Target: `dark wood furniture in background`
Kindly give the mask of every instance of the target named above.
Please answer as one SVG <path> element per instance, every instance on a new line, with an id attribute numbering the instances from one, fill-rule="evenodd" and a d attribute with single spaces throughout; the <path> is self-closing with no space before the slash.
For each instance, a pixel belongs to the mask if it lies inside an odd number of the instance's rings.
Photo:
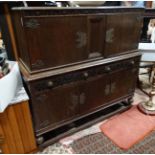
<path id="1" fill-rule="evenodd" d="M 52 135 L 57 139 L 62 136 L 64 132 L 70 133 L 64 129 L 66 125 L 76 127 L 79 120 L 86 121 L 86 119 L 92 122 L 94 115 L 98 115 L 104 109 L 109 117 L 109 112 L 108 107 L 112 107 L 119 103 L 123 103 L 127 107 L 131 104 L 137 78 L 140 55 L 138 51 L 138 45 L 142 23 L 142 18 L 143 8 L 126 8 L 118 7 L 114 8 L 110 7 L 96 8 L 62 8 L 40 7 L 19 7 L 12 9 L 12 16 L 16 38 L 20 67 L 31 99 L 30 103 L 35 133 L 37 140 L 39 146 L 45 146 L 50 144 Z"/>

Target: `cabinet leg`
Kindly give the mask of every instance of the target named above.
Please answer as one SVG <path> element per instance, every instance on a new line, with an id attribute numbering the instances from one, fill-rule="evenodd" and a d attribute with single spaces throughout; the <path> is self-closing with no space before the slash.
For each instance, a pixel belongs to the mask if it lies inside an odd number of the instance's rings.
<path id="1" fill-rule="evenodd" d="M 128 106 L 132 104 L 133 102 L 133 98 L 131 97 L 123 101 L 123 104 L 126 106 Z"/>
<path id="2" fill-rule="evenodd" d="M 44 137 L 42 136 L 38 137 L 37 138 L 37 144 L 39 145 L 43 143 L 44 141 Z"/>

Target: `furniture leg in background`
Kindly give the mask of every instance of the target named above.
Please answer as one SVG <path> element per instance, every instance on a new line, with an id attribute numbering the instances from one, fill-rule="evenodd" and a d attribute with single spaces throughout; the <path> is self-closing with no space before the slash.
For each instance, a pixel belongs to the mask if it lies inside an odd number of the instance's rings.
<path id="1" fill-rule="evenodd" d="M 155 104 L 153 100 L 153 99 L 155 95 L 155 73 L 153 76 L 152 84 L 151 88 L 152 87 L 150 92 L 149 95 L 149 100 L 145 102 L 143 102 L 140 104 L 139 105 L 140 110 L 147 114 L 149 114 L 154 115 L 155 113 Z M 155 65 L 153 69 L 155 72 Z"/>

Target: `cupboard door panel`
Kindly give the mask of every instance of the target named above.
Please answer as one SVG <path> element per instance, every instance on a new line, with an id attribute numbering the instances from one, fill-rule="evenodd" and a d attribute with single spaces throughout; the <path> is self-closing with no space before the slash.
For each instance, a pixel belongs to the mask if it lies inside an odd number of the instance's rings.
<path id="1" fill-rule="evenodd" d="M 111 93 L 110 100 L 120 99 L 118 98 L 125 96 L 134 91 L 136 84 L 137 78 L 138 68 L 129 68 L 131 69 L 126 69 L 118 71 L 116 71 L 110 74 L 111 80 Z"/>
<path id="2" fill-rule="evenodd" d="M 73 63 L 84 60 L 88 58 L 87 47 L 87 21 L 85 16 L 58 16 L 48 17 L 44 16 L 42 17 L 25 17 L 24 20 L 24 26 L 29 54 L 31 59 L 31 64 L 32 70 L 35 69 L 41 69 L 47 67 L 54 67 L 64 65 L 71 63 Z"/>
<path id="3" fill-rule="evenodd" d="M 134 14 L 129 14 L 127 15 L 122 15 L 124 16 L 123 19 L 123 23 L 122 27 L 123 25 L 122 32 L 122 39 L 121 50 L 124 51 L 134 50 L 138 49 L 138 45 L 140 37 L 140 33 L 142 26 L 142 17 L 141 19 L 140 15 Z"/>
<path id="4" fill-rule="evenodd" d="M 33 105 L 33 109 L 35 128 L 37 130 L 39 130 L 49 125 L 54 126 L 58 124 L 59 123 L 74 117 L 75 116 L 79 113 L 79 108 L 78 101 L 79 103 L 77 84 L 69 84 L 65 86 L 61 86 L 50 90 L 48 90 L 33 97 L 32 98 Z"/>
<path id="5" fill-rule="evenodd" d="M 84 113 L 94 110 L 92 109 L 96 109 L 104 105 L 110 99 L 108 99 L 110 95 L 110 82 L 108 77 L 106 76 L 108 75 L 101 75 L 96 77 L 90 78 L 81 84 L 80 89 L 80 113 Z"/>
<path id="6" fill-rule="evenodd" d="M 106 40 L 105 51 L 105 55 L 106 57 L 123 53 L 123 52 L 127 52 L 131 50 L 135 50 L 138 48 L 138 44 L 140 36 L 140 33 L 142 24 L 142 20 L 140 17 L 140 13 L 139 15 L 135 13 L 125 13 L 123 14 L 107 15 L 107 22 L 106 33 L 106 37 L 105 42 Z"/>

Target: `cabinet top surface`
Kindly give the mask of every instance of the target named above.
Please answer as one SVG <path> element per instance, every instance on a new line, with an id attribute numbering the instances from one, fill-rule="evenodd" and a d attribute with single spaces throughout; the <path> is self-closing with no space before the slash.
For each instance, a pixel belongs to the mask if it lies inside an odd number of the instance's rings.
<path id="1" fill-rule="evenodd" d="M 13 7 L 12 10 L 17 11 L 22 11 L 20 10 L 27 11 L 42 10 L 73 10 L 71 11 L 76 10 L 80 10 L 78 11 L 87 10 L 93 10 L 91 11 L 96 10 L 110 10 L 108 11 L 117 10 L 119 11 L 120 10 L 127 11 L 131 10 L 132 11 L 137 11 L 144 10 L 144 7 L 123 7 L 119 6 L 121 7 Z"/>

